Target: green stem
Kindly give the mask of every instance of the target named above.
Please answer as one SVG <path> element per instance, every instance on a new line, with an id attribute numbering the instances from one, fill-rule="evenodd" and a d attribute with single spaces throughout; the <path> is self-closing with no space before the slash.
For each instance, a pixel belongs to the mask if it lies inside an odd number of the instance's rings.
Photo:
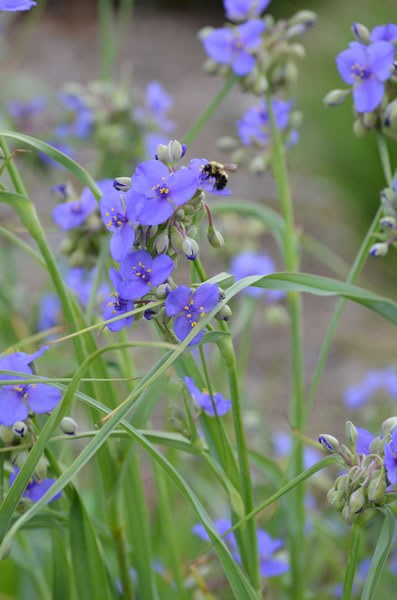
<path id="1" fill-rule="evenodd" d="M 98 0 L 99 31 L 101 59 L 101 77 L 105 80 L 112 80 L 112 72 L 116 56 L 116 48 L 114 44 L 114 26 L 113 4 L 112 0 Z"/>
<path id="2" fill-rule="evenodd" d="M 352 527 L 350 544 L 349 549 L 347 565 L 345 573 L 342 596 L 342 600 L 351 600 L 356 569 L 357 568 L 360 540 L 362 530 L 362 526 L 356 522 L 354 522 Z"/>
<path id="3" fill-rule="evenodd" d="M 226 96 L 232 88 L 238 79 L 234 74 L 230 74 L 223 87 L 196 120 L 188 131 L 183 137 L 183 142 L 188 145 L 196 138 L 198 134 L 217 110 Z"/>
<path id="4" fill-rule="evenodd" d="M 328 356 L 331 344 L 333 339 L 346 302 L 346 299 L 339 299 L 337 303 L 325 336 L 322 345 L 317 362 L 311 384 L 307 400 L 305 420 L 306 420 L 311 410 L 318 391 L 320 381 Z M 378 223 L 383 211 L 382 205 L 380 205 L 377 211 L 355 258 L 354 262 L 347 278 L 346 282 L 350 284 L 354 284 L 359 276 L 367 258 L 369 250 L 373 242 L 373 235 L 376 230 Z M 393 187 L 393 177 L 386 142 L 382 135 L 378 132 L 377 137 L 378 149 L 383 170 L 388 186 Z"/>
<path id="5" fill-rule="evenodd" d="M 284 260 L 286 269 L 291 272 L 298 271 L 299 265 L 292 199 L 290 191 L 283 142 L 275 121 L 270 93 L 267 97 L 267 108 L 270 120 L 273 146 L 273 169 L 278 189 L 281 211 L 284 218 L 283 243 Z M 302 430 L 304 419 L 304 385 L 303 376 L 304 372 L 302 343 L 303 337 L 301 296 L 295 292 L 289 292 L 287 296 L 290 316 L 291 332 L 292 387 L 290 396 L 289 415 L 291 426 L 298 432 Z M 291 596 L 296 600 L 304 599 L 303 559 L 302 543 L 305 538 L 304 532 L 305 522 L 304 497 L 304 486 L 300 486 L 294 490 L 287 513 L 289 524 L 289 542 L 291 566 Z M 294 478 L 303 471 L 303 444 L 299 435 L 292 435 L 292 443 L 291 474 Z"/>

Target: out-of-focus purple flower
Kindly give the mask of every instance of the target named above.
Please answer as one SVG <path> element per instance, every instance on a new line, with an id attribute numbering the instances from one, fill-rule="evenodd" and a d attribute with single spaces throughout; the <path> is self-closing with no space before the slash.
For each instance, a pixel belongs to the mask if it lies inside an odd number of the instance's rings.
<path id="1" fill-rule="evenodd" d="M 91 270 L 91 271 L 83 267 L 74 267 L 68 271 L 65 277 L 65 280 L 68 286 L 74 291 L 82 305 L 85 306 L 88 304 L 95 277 L 95 269 Z M 107 283 L 103 281 L 98 288 L 97 293 L 97 298 L 99 302 L 103 301 L 104 297 L 109 294 L 109 287 Z"/>
<path id="2" fill-rule="evenodd" d="M 226 399 L 219 393 L 213 393 L 213 400 L 208 390 L 200 391 L 195 385 L 193 380 L 189 377 L 185 377 L 184 380 L 189 391 L 198 406 L 206 413 L 211 416 L 224 416 L 231 408 L 232 404 L 230 400 Z"/>
<path id="3" fill-rule="evenodd" d="M 174 122 L 168 119 L 166 115 L 173 104 L 173 99 L 165 90 L 161 83 L 157 81 L 152 81 L 147 85 L 146 92 L 146 104 L 150 112 L 150 115 L 159 127 L 165 131 L 171 131 L 174 126 Z"/>
<path id="4" fill-rule="evenodd" d="M 220 190 L 216 188 L 216 179 L 204 171 L 205 166 L 208 164 L 208 160 L 201 158 L 197 158 L 191 160 L 188 167 L 195 175 L 197 179 L 196 182 L 197 186 L 207 192 L 212 193 L 218 195 L 230 195 L 231 191 L 226 188 Z"/>
<path id="5" fill-rule="evenodd" d="M 48 385 L 39 383 L 32 384 L 21 384 L 5 386 L 0 386 L 0 424 L 8 426 L 12 426 L 17 421 L 22 421 L 27 418 L 29 411 L 40 414 L 48 412 L 54 409 L 61 399 L 61 392 L 57 389 Z M 0 359 L 0 369 L 15 371 L 25 374 L 32 374 L 29 364 L 44 352 L 47 348 L 43 348 L 32 356 L 24 353 L 15 353 Z M 15 379 L 17 376 L 5 375 L 1 375 L 0 379 L 5 380 Z"/>
<path id="6" fill-rule="evenodd" d="M 393 399 L 397 399 L 397 370 L 392 367 L 388 367 L 380 370 L 370 370 L 359 383 L 350 386 L 344 391 L 343 400 L 346 406 L 350 408 L 360 408 L 365 405 L 376 392 L 383 391 Z"/>
<path id="7" fill-rule="evenodd" d="M 132 177 L 132 189 L 126 193 L 126 201 L 129 197 L 136 208 L 136 220 L 143 225 L 157 225 L 166 221 L 173 213 L 175 208 L 189 201 L 193 196 L 197 189 L 196 175 L 189 169 L 183 168 L 171 173 L 164 164 L 156 160 L 149 160 L 138 165 Z"/>
<path id="8" fill-rule="evenodd" d="M 73 148 L 68 144 L 48 139 L 46 143 L 68 156 L 68 157 L 73 158 L 75 153 Z M 48 155 L 43 152 L 39 152 L 39 157 L 44 164 L 48 166 L 54 166 L 60 169 L 64 169 L 63 165 L 58 162 Z"/>
<path id="9" fill-rule="evenodd" d="M 56 326 L 59 322 L 61 311 L 61 303 L 58 296 L 55 294 L 50 293 L 44 295 L 41 299 L 40 303 L 38 319 L 37 326 L 37 331 L 43 331 L 49 329 Z"/>
<path id="10" fill-rule="evenodd" d="M 235 277 L 237 281 L 246 277 L 256 275 L 269 275 L 275 272 L 274 264 L 271 258 L 265 254 L 257 254 L 253 252 L 247 251 L 234 257 L 231 262 L 230 271 Z M 254 287 L 249 287 L 244 290 L 244 294 L 257 297 L 264 296 L 271 302 L 275 302 L 284 297 L 284 292 L 277 290 L 266 290 Z"/>
<path id="11" fill-rule="evenodd" d="M 89 188 L 84 188 L 80 198 L 75 200 L 68 200 L 56 206 L 52 212 L 52 217 L 55 222 L 62 231 L 67 231 L 78 227 L 95 211 L 97 204 L 95 197 Z"/>
<path id="12" fill-rule="evenodd" d="M 24 492 L 23 497 L 34 502 L 39 501 L 44 495 L 52 486 L 57 480 L 51 478 L 47 478 L 42 480 L 37 480 L 33 478 L 29 483 Z M 12 486 L 20 470 L 20 469 L 14 466 L 14 471 L 10 474 L 9 481 L 9 486 Z M 52 502 L 58 499 L 62 496 L 62 492 L 59 492 L 49 500 L 48 503 Z"/>
<path id="13" fill-rule="evenodd" d="M 109 272 L 109 276 L 114 288 L 114 289 L 104 307 L 104 319 L 107 320 L 134 310 L 134 301 L 123 298 L 120 292 L 124 283 L 121 276 L 117 270 L 112 267 Z M 134 315 L 131 315 L 112 323 L 107 324 L 108 329 L 112 331 L 119 331 L 125 327 L 127 327 L 134 321 Z"/>
<path id="14" fill-rule="evenodd" d="M 292 442 L 290 434 L 282 431 L 274 432 L 272 439 L 275 452 L 277 456 L 282 458 L 287 457 L 291 453 L 292 449 Z M 304 448 L 304 468 L 308 469 L 318 462 L 322 457 L 319 451 L 309 446 Z"/>
<path id="15" fill-rule="evenodd" d="M 353 585 L 352 592 L 356 594 L 358 586 L 363 585 L 367 577 L 370 568 L 371 562 L 371 558 L 360 561 L 357 567 L 355 580 Z M 333 590 L 332 595 L 337 598 L 341 598 L 343 593 L 343 584 L 338 584 L 340 585 L 335 586 Z"/>
<path id="16" fill-rule="evenodd" d="M 193 327 L 199 323 L 200 319 L 213 309 L 217 305 L 219 298 L 219 287 L 215 284 L 205 283 L 194 291 L 187 287 L 182 285 L 173 290 L 168 294 L 165 305 L 165 310 L 168 317 L 175 317 L 174 328 L 175 333 L 179 340 L 184 340 L 191 331 Z M 199 342 L 205 333 L 202 329 L 188 345 L 192 345 Z"/>
<path id="17" fill-rule="evenodd" d="M 395 427 L 392 432 L 392 438 L 390 442 L 385 445 L 384 452 L 384 463 L 386 470 L 388 479 L 392 487 L 397 483 L 397 427 Z"/>
<path id="18" fill-rule="evenodd" d="M 358 42 L 353 42 L 349 44 L 349 48 L 343 51 L 337 56 L 336 61 L 337 67 L 342 78 L 345 82 L 353 86 L 353 97 L 355 106 L 358 112 L 370 112 L 380 105 L 384 94 L 384 82 L 390 78 L 391 74 L 391 68 L 394 60 L 395 48 L 391 43 L 383 41 L 379 41 L 366 46 Z"/>
<path id="19" fill-rule="evenodd" d="M 243 144 L 247 146 L 255 145 L 258 146 L 267 146 L 271 140 L 269 115 L 265 101 L 259 105 L 249 108 L 244 114 L 236 123 L 237 132 Z M 285 130 L 289 125 L 290 117 L 290 113 L 294 103 L 292 99 L 288 101 L 276 98 L 272 99 L 272 108 L 277 128 L 281 131 Z M 290 137 L 288 145 L 290 146 L 297 142 L 299 138 L 298 132 L 294 130 L 294 135 Z"/>
<path id="20" fill-rule="evenodd" d="M 247 20 L 247 19 L 260 16 L 270 3 L 270 0 L 224 0 L 224 5 L 226 16 L 229 20 L 237 22 Z"/>
<path id="21" fill-rule="evenodd" d="M 219 63 L 229 65 L 236 75 L 243 76 L 249 73 L 253 68 L 255 64 L 255 58 L 251 53 L 261 45 L 261 35 L 264 31 L 266 27 L 264 22 L 258 19 L 254 19 L 237 27 L 231 28 L 223 28 L 215 29 L 208 34 L 203 40 L 203 44 L 206 51 L 210 58 Z"/>
<path id="22" fill-rule="evenodd" d="M 225 535 L 228 530 L 232 528 L 232 522 L 228 519 L 217 519 L 214 524 L 216 529 L 221 536 L 224 536 L 224 540 L 231 548 L 234 552 L 237 547 L 237 545 L 233 531 Z M 204 527 L 201 523 L 198 523 L 193 526 L 192 531 L 195 535 L 204 541 L 211 541 Z"/>
<path id="23" fill-rule="evenodd" d="M 138 250 L 127 255 L 122 261 L 120 265 L 120 274 L 124 281 L 121 287 L 121 281 L 119 284 L 119 292 L 124 298 L 133 299 L 141 298 L 151 291 L 151 289 L 165 282 L 171 274 L 175 264 L 169 256 L 162 254 L 154 258 L 146 250 Z"/>
<path id="24" fill-rule="evenodd" d="M 35 131 L 36 118 L 43 112 L 47 105 L 47 99 L 42 96 L 36 96 L 28 100 L 11 100 L 5 102 L 5 109 L 7 113 L 17 125 L 19 129 L 27 133 Z"/>
<path id="25" fill-rule="evenodd" d="M 387 24 L 385 25 L 379 25 L 372 29 L 370 37 L 371 42 L 380 42 L 378 41 L 392 42 L 397 41 L 397 24 Z"/>
<path id="26" fill-rule="evenodd" d="M 358 434 L 358 438 L 356 443 L 356 447 L 357 453 L 368 455 L 370 452 L 370 446 L 373 440 L 374 440 L 374 436 L 368 431 L 360 427 L 356 427 Z"/>
<path id="27" fill-rule="evenodd" d="M 12 12 L 29 10 L 37 4 L 34 0 L 0 0 L 0 11 L 10 11 Z"/>
<path id="28" fill-rule="evenodd" d="M 58 126 L 55 131 L 56 135 L 60 137 L 73 136 L 83 139 L 87 138 L 90 134 L 92 130 L 94 119 L 92 111 L 83 101 L 78 95 L 71 93 L 61 92 L 59 98 L 64 107 L 72 114 L 72 120 Z"/>
<path id="29" fill-rule="evenodd" d="M 110 243 L 110 251 L 113 259 L 119 262 L 131 251 L 135 237 L 133 228 L 135 215 L 135 207 L 131 198 L 122 194 L 113 187 L 113 180 L 102 181 L 101 188 L 103 195 L 100 200 L 100 209 L 103 221 L 106 226 L 113 234 Z"/>

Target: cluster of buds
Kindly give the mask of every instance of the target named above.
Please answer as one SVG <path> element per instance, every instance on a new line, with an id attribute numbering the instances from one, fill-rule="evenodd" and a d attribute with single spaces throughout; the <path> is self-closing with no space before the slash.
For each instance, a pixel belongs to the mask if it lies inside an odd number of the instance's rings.
<path id="1" fill-rule="evenodd" d="M 383 215 L 380 220 L 379 225 L 380 229 L 376 235 L 378 241 L 370 248 L 369 252 L 371 256 L 385 256 L 388 252 L 390 247 L 397 247 L 397 184 L 395 184 L 393 189 L 389 188 L 385 188 L 381 193 L 381 201 L 383 208 Z"/>
<path id="2" fill-rule="evenodd" d="M 338 477 L 327 495 L 327 503 L 340 512 L 346 523 L 351 524 L 364 512 L 384 504 L 388 501 L 387 492 L 392 478 L 388 471 L 389 466 L 385 458 L 392 441 L 392 432 L 397 424 L 397 417 L 391 417 L 384 422 L 382 426 L 383 435 L 375 438 L 367 431 L 354 426 L 352 422 L 347 421 L 345 427 L 346 444 L 342 444 L 332 435 L 324 434 L 319 436 L 319 441 L 328 452 L 339 455 L 348 472 Z"/>

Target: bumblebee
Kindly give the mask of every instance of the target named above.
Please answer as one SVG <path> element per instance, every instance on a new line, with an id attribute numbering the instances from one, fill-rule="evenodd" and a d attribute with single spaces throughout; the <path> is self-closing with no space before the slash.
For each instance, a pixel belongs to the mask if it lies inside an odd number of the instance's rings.
<path id="1" fill-rule="evenodd" d="M 213 179 L 214 181 L 213 188 L 218 191 L 222 191 L 226 186 L 228 182 L 229 178 L 228 173 L 236 172 L 238 166 L 234 164 L 224 164 L 214 161 L 209 161 L 204 167 L 202 171 L 205 176 L 205 180 Z"/>

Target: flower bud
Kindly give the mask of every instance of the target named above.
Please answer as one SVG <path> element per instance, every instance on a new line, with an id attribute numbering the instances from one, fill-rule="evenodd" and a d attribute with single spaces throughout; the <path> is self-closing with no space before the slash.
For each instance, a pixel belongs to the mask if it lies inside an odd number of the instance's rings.
<path id="1" fill-rule="evenodd" d="M 386 228 L 392 229 L 396 229 L 397 227 L 397 222 L 395 218 L 390 216 L 386 216 L 381 219 L 380 222 L 381 227 Z"/>
<path id="2" fill-rule="evenodd" d="M 207 237 L 208 240 L 211 246 L 215 248 L 223 248 L 225 243 L 222 235 L 214 226 L 208 228 Z"/>
<path id="3" fill-rule="evenodd" d="M 348 459 L 351 463 L 355 462 L 355 456 L 350 449 L 346 445 L 342 444 L 340 447 L 340 451 L 341 455 Z"/>
<path id="4" fill-rule="evenodd" d="M 200 29 L 197 34 L 198 39 L 202 41 L 203 40 L 214 30 L 214 28 L 209 26 L 207 26 Z"/>
<path id="5" fill-rule="evenodd" d="M 184 155 L 186 151 L 186 145 L 182 144 L 177 140 L 171 140 L 167 145 L 159 144 L 157 148 L 156 158 L 160 161 L 166 163 L 173 163 L 181 159 Z"/>
<path id="6" fill-rule="evenodd" d="M 296 13 L 288 22 L 292 25 L 298 24 L 302 24 L 308 27 L 313 26 L 315 23 L 317 18 L 315 13 L 313 11 L 305 10 L 301 10 Z"/>
<path id="7" fill-rule="evenodd" d="M 228 305 L 224 305 L 219 312 L 215 315 L 215 319 L 227 322 L 232 315 L 232 311 Z"/>
<path id="8" fill-rule="evenodd" d="M 162 284 L 158 286 L 155 293 L 157 298 L 160 299 L 164 299 L 167 297 L 170 290 L 170 286 L 167 284 Z"/>
<path id="9" fill-rule="evenodd" d="M 266 307 L 264 314 L 266 323 L 270 325 L 286 325 L 290 322 L 288 312 L 285 307 L 278 304 L 273 304 Z"/>
<path id="10" fill-rule="evenodd" d="M 263 75 L 259 75 L 256 79 L 254 84 L 251 89 L 252 93 L 258 96 L 263 95 L 265 94 L 268 89 L 269 85 L 267 78 Z"/>
<path id="11" fill-rule="evenodd" d="M 181 234 L 179 230 L 174 226 L 173 225 L 170 229 L 170 234 L 169 238 L 172 248 L 177 252 L 181 252 L 182 250 L 183 239 Z"/>
<path id="12" fill-rule="evenodd" d="M 356 137 L 360 138 L 364 137 L 367 133 L 368 132 L 361 119 L 359 118 L 354 121 L 353 126 L 353 131 L 356 136 Z"/>
<path id="13" fill-rule="evenodd" d="M 220 302 L 224 300 L 226 296 L 226 295 L 225 291 L 221 288 L 219 286 L 218 290 L 219 289 L 218 301 Z"/>
<path id="14" fill-rule="evenodd" d="M 13 461 L 18 468 L 21 469 L 24 465 L 28 457 L 28 453 L 26 452 L 17 452 L 15 458 Z"/>
<path id="15" fill-rule="evenodd" d="M 387 419 L 382 423 L 382 430 L 385 435 L 389 433 L 392 433 L 393 429 L 397 426 L 397 417 L 391 417 Z"/>
<path id="16" fill-rule="evenodd" d="M 15 434 L 17 436 L 21 438 L 23 438 L 26 434 L 28 430 L 28 427 L 25 422 L 21 421 L 17 421 L 12 425 L 12 430 Z"/>
<path id="17" fill-rule="evenodd" d="M 0 428 L 0 437 L 6 446 L 10 445 L 13 441 L 15 437 L 15 434 L 12 428 L 7 426 L 1 425 Z"/>
<path id="18" fill-rule="evenodd" d="M 361 487 L 354 491 L 351 495 L 349 500 L 350 520 L 352 515 L 356 514 L 362 510 L 365 505 L 366 501 L 365 491 Z"/>
<path id="19" fill-rule="evenodd" d="M 349 506 L 347 505 L 345 505 L 341 512 L 343 518 L 345 522 L 349 525 L 351 525 L 350 512 Z"/>
<path id="20" fill-rule="evenodd" d="M 64 417 L 61 421 L 59 426 L 63 433 L 67 435 L 75 435 L 77 431 L 78 427 L 78 426 L 75 420 L 70 417 Z"/>
<path id="21" fill-rule="evenodd" d="M 234 150 L 238 147 L 238 143 L 237 139 L 230 136 L 223 136 L 218 140 L 217 145 L 220 150 L 225 152 L 229 152 Z"/>
<path id="22" fill-rule="evenodd" d="M 217 62 L 211 59 L 207 59 L 204 63 L 203 68 L 204 72 L 209 75 L 213 75 L 217 73 L 219 68 L 219 66 Z"/>
<path id="23" fill-rule="evenodd" d="M 126 192 L 130 190 L 132 185 L 131 181 L 131 177 L 117 177 L 113 182 L 113 186 L 117 191 Z"/>
<path id="24" fill-rule="evenodd" d="M 319 443 L 328 451 L 338 453 L 340 449 L 340 445 L 338 440 L 333 436 L 328 434 L 321 434 L 318 439 Z"/>
<path id="25" fill-rule="evenodd" d="M 363 113 L 362 117 L 364 126 L 368 129 L 372 129 L 376 126 L 378 119 L 378 114 L 374 111 L 370 112 L 367 112 Z"/>
<path id="26" fill-rule="evenodd" d="M 351 421 L 347 421 L 345 425 L 345 436 L 348 443 L 351 449 L 355 450 L 357 441 L 358 439 L 358 433 L 357 429 Z"/>
<path id="27" fill-rule="evenodd" d="M 35 471 L 36 475 L 39 480 L 45 479 L 47 476 L 48 463 L 47 459 L 43 456 L 42 455 L 36 466 Z"/>
<path id="28" fill-rule="evenodd" d="M 350 95 L 350 89 L 346 90 L 338 89 L 334 89 L 329 92 L 323 99 L 324 104 L 329 107 L 333 107 L 338 106 L 345 102 L 346 98 Z"/>
<path id="29" fill-rule="evenodd" d="M 370 44 L 371 40 L 370 39 L 370 33 L 367 27 L 359 23 L 353 23 L 352 27 L 351 29 L 353 34 L 360 43 L 365 44 Z"/>
<path id="30" fill-rule="evenodd" d="M 168 230 L 161 232 L 157 237 L 154 243 L 154 249 L 157 255 L 158 254 L 164 254 L 167 252 L 169 245 L 169 237 Z"/>
<path id="31" fill-rule="evenodd" d="M 299 43 L 294 43 L 289 45 L 288 49 L 288 53 L 291 57 L 300 59 L 305 57 L 306 55 L 306 51 L 303 45 Z"/>
<path id="32" fill-rule="evenodd" d="M 148 238 L 151 239 L 156 235 L 158 230 L 158 226 L 157 225 L 153 225 L 149 227 L 147 233 Z"/>
<path id="33" fill-rule="evenodd" d="M 386 490 L 386 483 L 385 476 L 383 468 L 380 473 L 370 481 L 367 491 L 368 496 L 368 500 L 371 502 L 377 503 L 384 497 Z"/>
<path id="34" fill-rule="evenodd" d="M 326 500 L 328 505 L 332 506 L 338 511 L 342 510 L 345 504 L 345 496 L 343 491 L 341 490 L 336 490 L 335 488 L 331 488 L 328 493 L 327 496 Z"/>
<path id="35" fill-rule="evenodd" d="M 389 188 L 385 188 L 380 192 L 381 201 L 384 207 L 388 209 L 393 209 L 397 207 L 397 194 L 393 189 Z"/>
<path id="36" fill-rule="evenodd" d="M 263 154 L 258 154 L 251 160 L 248 167 L 250 172 L 257 175 L 261 175 L 265 172 L 267 167 L 269 163 L 269 155 Z"/>
<path id="37" fill-rule="evenodd" d="M 194 239 L 187 237 L 183 240 L 182 246 L 182 250 L 188 260 L 196 260 L 199 254 L 200 249 L 198 244 Z"/>
<path id="38" fill-rule="evenodd" d="M 388 243 L 383 242 L 381 243 L 376 243 L 370 248 L 369 253 L 371 256 L 375 257 L 384 256 L 388 253 L 389 247 Z"/>
<path id="39" fill-rule="evenodd" d="M 371 443 L 369 447 L 369 450 L 371 454 L 379 454 L 380 452 L 382 441 L 379 437 L 376 437 Z"/>
<path id="40" fill-rule="evenodd" d="M 391 102 L 391 103 L 387 105 L 384 115 L 383 121 L 383 125 L 386 129 L 390 129 L 393 133 L 397 131 L 397 99 Z"/>

